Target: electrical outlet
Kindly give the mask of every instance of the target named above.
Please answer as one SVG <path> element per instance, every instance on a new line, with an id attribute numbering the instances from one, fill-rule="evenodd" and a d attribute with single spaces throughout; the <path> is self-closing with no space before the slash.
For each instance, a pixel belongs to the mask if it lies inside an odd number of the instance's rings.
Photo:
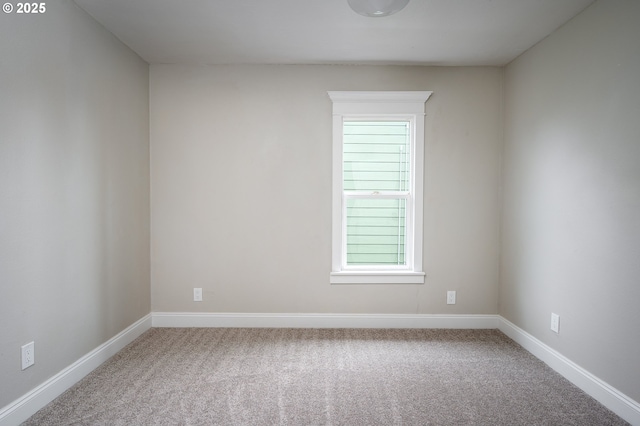
<path id="1" fill-rule="evenodd" d="M 551 316 L 551 327 L 550 325 L 551 330 L 555 332 L 555 333 L 559 333 L 559 315 L 552 313 Z"/>
<path id="2" fill-rule="evenodd" d="M 202 296 L 202 288 L 194 288 L 194 294 L 193 292 L 194 301 L 199 302 L 203 301 Z"/>
<path id="3" fill-rule="evenodd" d="M 447 304 L 455 304 L 456 302 L 456 291 L 447 291 Z"/>
<path id="4" fill-rule="evenodd" d="M 22 371 L 31 366 L 35 364 L 35 360 L 34 341 L 26 344 L 21 347 Z"/>

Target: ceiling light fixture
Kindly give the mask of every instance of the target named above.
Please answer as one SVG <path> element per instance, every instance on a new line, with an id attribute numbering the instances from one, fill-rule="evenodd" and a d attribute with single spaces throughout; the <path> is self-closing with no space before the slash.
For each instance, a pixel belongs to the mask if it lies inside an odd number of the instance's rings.
<path id="1" fill-rule="evenodd" d="M 391 15 L 403 9 L 408 4 L 409 0 L 347 0 L 350 7 L 358 14 L 368 17 L 382 17 Z"/>

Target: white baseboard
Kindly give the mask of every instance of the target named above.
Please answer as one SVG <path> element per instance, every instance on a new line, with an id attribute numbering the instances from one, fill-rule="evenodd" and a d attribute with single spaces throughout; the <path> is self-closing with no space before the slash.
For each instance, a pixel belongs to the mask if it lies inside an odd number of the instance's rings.
<path id="1" fill-rule="evenodd" d="M 153 312 L 152 317 L 152 327 L 223 327 L 256 328 L 262 327 L 275 328 L 439 328 L 462 329 L 496 329 L 498 324 L 498 315 L 413 315 L 391 314 L 283 314 L 261 313 L 200 313 L 178 312 Z"/>
<path id="2" fill-rule="evenodd" d="M 152 321 L 151 314 L 148 314 L 115 336 L 29 392 L 0 410 L 0 425 L 5 426 L 17 425 L 24 421 L 76 383 L 151 327 Z"/>
<path id="3" fill-rule="evenodd" d="M 542 342 L 504 318 L 500 316 L 498 329 L 548 365 L 571 382 L 625 420 L 633 425 L 640 425 L 640 404 L 598 378 Z"/>

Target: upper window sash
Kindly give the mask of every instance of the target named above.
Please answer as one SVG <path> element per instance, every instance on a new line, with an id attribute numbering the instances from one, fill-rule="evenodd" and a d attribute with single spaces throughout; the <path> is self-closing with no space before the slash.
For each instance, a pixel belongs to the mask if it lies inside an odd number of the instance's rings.
<path id="1" fill-rule="evenodd" d="M 396 191 L 402 191 L 413 192 L 414 148 L 415 116 L 383 116 L 377 116 L 355 118 L 351 116 L 343 116 L 342 151 L 342 160 L 343 188 L 344 192 L 361 191 L 373 191 L 377 192 Z"/>

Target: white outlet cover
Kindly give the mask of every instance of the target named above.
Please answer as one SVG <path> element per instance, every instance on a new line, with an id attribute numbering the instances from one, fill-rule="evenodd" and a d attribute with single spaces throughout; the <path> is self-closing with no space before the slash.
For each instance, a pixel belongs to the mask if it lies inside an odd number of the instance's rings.
<path id="1" fill-rule="evenodd" d="M 35 354 L 34 349 L 35 351 L 34 341 L 26 344 L 21 347 L 21 351 L 22 371 L 31 366 L 35 364 Z"/>
<path id="2" fill-rule="evenodd" d="M 554 313 L 552 313 L 551 316 L 551 330 L 555 332 L 555 333 L 559 333 L 559 315 Z"/>
<path id="3" fill-rule="evenodd" d="M 194 301 L 202 301 L 202 288 L 194 288 Z"/>
<path id="4" fill-rule="evenodd" d="M 455 304 L 456 302 L 456 291 L 447 291 L 447 304 Z"/>

